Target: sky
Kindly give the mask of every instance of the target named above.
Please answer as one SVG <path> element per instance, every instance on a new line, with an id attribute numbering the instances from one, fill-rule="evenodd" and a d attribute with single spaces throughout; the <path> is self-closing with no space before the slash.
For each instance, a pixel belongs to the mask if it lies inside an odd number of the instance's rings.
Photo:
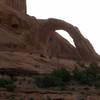
<path id="1" fill-rule="evenodd" d="M 88 39 L 89 39 L 96 51 L 96 52 L 100 54 L 100 43 L 99 45 L 100 41 L 100 0 L 27 0 L 27 12 L 29 15 L 34 16 L 39 19 L 56 18 L 64 20 L 67 22 L 68 22 L 78 27 L 83 35 Z M 68 33 L 65 32 L 61 30 L 62 31 L 56 31 L 60 33 L 60 35 L 61 35 L 68 40 L 73 44 L 72 40 L 73 39 L 69 37 Z"/>

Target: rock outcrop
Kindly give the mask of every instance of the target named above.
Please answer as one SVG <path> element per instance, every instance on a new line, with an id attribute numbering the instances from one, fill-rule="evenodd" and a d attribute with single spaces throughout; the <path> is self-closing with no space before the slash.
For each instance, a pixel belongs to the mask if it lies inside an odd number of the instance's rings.
<path id="1" fill-rule="evenodd" d="M 20 12 L 25 14 L 26 12 L 26 0 L 0 0 L 0 3 L 4 4 L 11 7 L 16 10 Z"/>
<path id="2" fill-rule="evenodd" d="M 26 52 L 39 54 L 44 56 L 52 58 L 52 57 L 68 59 L 74 60 L 87 61 L 91 62 L 100 61 L 100 57 L 99 56 L 95 51 L 93 47 L 89 41 L 83 36 L 77 27 L 70 24 L 62 20 L 54 19 L 50 18 L 45 20 L 37 19 L 34 17 L 29 16 L 26 14 L 19 12 L 11 7 L 4 5 L 3 6 L 1 2 L 0 9 L 0 50 L 3 51 L 7 51 L 7 50 L 19 52 Z M 74 41 L 75 47 L 68 42 L 68 41 L 64 39 L 59 35 L 55 32 L 57 30 L 63 30 L 67 31 Z"/>
<path id="3" fill-rule="evenodd" d="M 70 24 L 64 21 L 56 19 L 50 19 L 46 20 L 45 24 L 43 20 L 43 24 L 44 24 L 42 29 L 43 29 L 48 32 L 45 33 L 51 32 L 57 30 L 63 30 L 67 31 L 72 38 L 76 47 L 77 48 L 75 48 L 79 55 L 78 58 L 80 55 L 80 60 L 89 61 L 100 61 L 100 57 L 99 56 L 95 51 L 92 45 L 89 41 L 89 40 L 86 39 L 81 33 L 77 27 Z"/>
<path id="4" fill-rule="evenodd" d="M 94 87 L 90 87 L 78 86 L 80 85 L 75 82 L 75 84 L 71 83 L 69 87 L 69 82 L 65 89 L 61 91 L 52 88 L 44 90 L 36 86 L 35 81 L 32 76 L 38 77 L 35 75 L 44 75 L 49 73 L 56 69 L 61 68 L 65 68 L 71 71 L 76 67 L 80 67 L 77 62 L 82 63 L 87 63 L 85 64 L 96 62 L 100 62 L 100 56 L 97 54 L 89 40 L 84 37 L 76 26 L 73 25 L 62 20 L 51 18 L 43 20 L 44 19 L 36 19 L 35 17 L 27 15 L 26 12 L 26 0 L 0 0 L 0 79 L 9 80 L 9 79 L 14 81 L 14 85 L 15 87 L 7 85 L 10 88 L 5 87 L 1 88 L 2 86 L 1 87 L 2 82 L 1 81 L 0 88 L 0 100 L 10 99 L 11 98 L 27 100 L 32 99 L 40 100 L 41 99 L 50 99 L 47 97 L 51 97 L 54 100 L 99 100 L 100 98 L 99 94 L 100 96 L 99 90 L 97 91 Z M 56 31 L 57 30 L 63 30 L 67 32 L 73 40 L 75 46 L 74 46 L 68 41 L 59 35 Z M 13 92 L 9 92 L 8 89 L 12 89 L 10 91 L 14 88 Z"/>

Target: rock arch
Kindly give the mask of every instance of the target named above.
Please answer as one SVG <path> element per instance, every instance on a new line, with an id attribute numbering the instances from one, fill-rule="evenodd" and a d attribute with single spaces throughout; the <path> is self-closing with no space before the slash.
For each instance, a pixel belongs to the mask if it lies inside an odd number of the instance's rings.
<path id="1" fill-rule="evenodd" d="M 41 28 L 39 29 L 45 34 L 45 38 L 46 38 L 47 38 L 46 33 L 56 32 L 54 31 L 59 30 L 63 30 L 67 32 L 68 32 L 68 33 L 71 37 L 73 40 L 76 47 L 76 49 L 81 57 L 82 60 L 89 61 L 95 61 L 100 60 L 100 57 L 99 56 L 95 51 L 92 45 L 89 41 L 89 40 L 86 39 L 81 33 L 79 29 L 75 26 L 73 26 L 73 25 L 62 20 L 51 18 L 50 19 L 44 20 L 39 20 L 42 24 Z M 45 40 L 47 39 L 45 39 L 43 39 Z"/>

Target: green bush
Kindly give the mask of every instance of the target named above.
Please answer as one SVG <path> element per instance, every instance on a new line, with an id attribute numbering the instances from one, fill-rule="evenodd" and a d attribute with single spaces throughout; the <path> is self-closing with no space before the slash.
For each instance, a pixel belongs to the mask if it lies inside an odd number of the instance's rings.
<path id="1" fill-rule="evenodd" d="M 58 87 L 63 88 L 70 79 L 70 73 L 66 70 L 62 68 L 63 69 L 56 70 L 54 71 L 50 74 L 42 76 L 39 76 L 35 78 L 35 82 L 38 87 L 45 88 L 54 87 Z"/>
<path id="2" fill-rule="evenodd" d="M 74 76 L 74 79 L 80 83 L 81 84 L 86 84 L 87 82 L 87 73 L 86 75 L 85 71 L 80 71 L 80 70 L 76 68 L 73 72 Z"/>
<path id="3" fill-rule="evenodd" d="M 79 70 L 77 67 L 73 72 L 74 76 L 74 79 L 80 83 L 81 84 L 91 85 L 95 85 L 95 82 L 99 80 L 100 80 L 100 67 L 99 67 L 95 64 L 90 64 L 90 65 L 87 69 L 83 70 Z"/>
<path id="4" fill-rule="evenodd" d="M 11 80 L 0 79 L 0 88 L 5 88 L 9 91 L 14 91 L 15 87 L 14 82 Z"/>
<path id="5" fill-rule="evenodd" d="M 58 78 L 59 78 L 64 82 L 65 82 L 69 81 L 71 77 L 70 72 L 63 68 L 55 70 L 50 74 L 52 75 Z"/>
<path id="6" fill-rule="evenodd" d="M 0 87 L 3 87 L 4 88 L 8 85 L 13 84 L 13 81 L 10 80 L 0 79 Z"/>
<path id="7" fill-rule="evenodd" d="M 53 100 L 48 96 L 47 96 L 47 100 Z"/>
<path id="8" fill-rule="evenodd" d="M 9 100 L 16 100 L 15 97 L 15 95 L 11 95 L 9 98 Z"/>
<path id="9" fill-rule="evenodd" d="M 36 78 L 35 79 L 35 83 L 36 83 L 38 87 L 42 88 L 55 87 L 56 86 L 58 81 L 59 81 L 59 78 L 54 77 L 51 75 L 47 75 L 45 76 L 40 76 Z M 56 83 L 56 81 L 57 81 L 57 82 Z"/>
<path id="10" fill-rule="evenodd" d="M 10 84 L 6 86 L 7 91 L 11 91 L 11 92 L 15 90 L 16 86 L 14 84 Z"/>
<path id="11" fill-rule="evenodd" d="M 85 67 L 84 70 L 82 68 L 81 70 L 77 68 L 76 67 L 73 71 L 73 75 L 71 76 L 70 72 L 63 68 L 55 70 L 50 74 L 46 75 L 41 75 L 37 77 L 35 77 L 35 82 L 38 87 L 42 88 L 57 87 L 61 89 L 64 89 L 65 87 L 71 79 L 75 79 L 73 80 L 75 81 L 82 85 L 86 85 L 99 87 L 100 85 L 99 86 L 100 80 L 100 68 L 97 64 L 93 63 L 88 67 Z"/>
<path id="12" fill-rule="evenodd" d="M 98 81 L 96 81 L 95 84 L 96 89 L 100 89 L 100 80 Z"/>
<path id="13" fill-rule="evenodd" d="M 90 64 L 90 65 L 87 69 L 87 71 L 86 69 L 87 73 L 91 74 L 95 76 L 99 74 L 100 74 L 100 68 L 97 64 L 94 63 Z"/>
<path id="14" fill-rule="evenodd" d="M 32 97 L 28 100 L 34 100 L 34 97 Z"/>
<path id="15" fill-rule="evenodd" d="M 43 98 L 42 96 L 41 100 L 45 100 L 44 96 Z"/>

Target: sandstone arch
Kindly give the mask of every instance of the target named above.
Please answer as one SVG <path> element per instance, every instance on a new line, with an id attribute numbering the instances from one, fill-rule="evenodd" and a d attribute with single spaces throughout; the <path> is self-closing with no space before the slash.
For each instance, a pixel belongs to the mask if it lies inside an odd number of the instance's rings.
<path id="1" fill-rule="evenodd" d="M 91 61 L 100 61 L 100 57 L 95 51 L 93 47 L 89 41 L 83 36 L 77 27 L 62 20 L 50 18 L 51 19 L 42 20 L 44 19 L 36 19 L 35 17 L 29 16 L 26 14 L 21 13 L 12 9 L 12 8 L 5 5 L 0 4 L 0 10 L 1 14 L 0 14 L 2 17 L 2 21 L 1 26 L 5 28 L 5 24 L 7 26 L 6 28 L 14 33 L 16 32 L 13 28 L 11 30 L 11 25 L 9 23 L 10 23 L 8 18 L 11 18 L 11 15 L 13 15 L 20 19 L 20 27 L 17 31 L 20 33 L 24 33 L 25 34 L 20 34 L 24 38 L 22 38 L 17 35 L 18 44 L 20 39 L 21 43 L 21 44 L 29 46 L 24 48 L 26 49 L 24 51 L 32 52 L 45 53 L 46 50 L 47 52 L 47 42 L 50 34 L 56 34 L 55 30 L 63 30 L 67 31 L 72 38 L 76 47 L 71 47 L 72 46 L 68 44 L 68 46 L 65 45 L 66 43 L 66 41 L 62 41 L 65 43 L 63 46 L 65 48 L 69 48 L 66 50 L 63 52 L 67 52 L 66 55 L 70 52 L 69 46 L 71 49 L 72 50 L 69 55 L 73 61 L 73 58 L 77 58 L 81 58 L 78 60 Z M 13 41 L 14 39 L 11 35 L 11 40 L 9 37 L 8 40 Z M 14 21 L 14 25 L 13 27 L 15 27 L 16 21 L 15 19 Z M 16 34 L 13 34 L 13 35 L 14 36 Z M 10 27 L 8 26 L 10 25 Z M 2 49 L 1 47 L 0 49 Z M 60 53 L 62 53 L 61 51 Z M 65 55 L 64 53 L 63 55 Z M 8 34 L 7 35 L 8 37 Z M 73 56 L 74 54 L 74 57 Z"/>
<path id="2" fill-rule="evenodd" d="M 45 38 L 48 38 L 47 37 L 46 33 L 56 32 L 54 31 L 59 30 L 63 30 L 67 31 L 72 38 L 76 47 L 76 49 L 81 57 L 82 60 L 89 61 L 89 60 L 91 61 L 95 61 L 100 60 L 100 57 L 99 56 L 95 51 L 92 45 L 81 33 L 79 29 L 75 26 L 73 26 L 73 25 L 62 20 L 52 18 L 45 20 L 39 20 L 42 25 L 40 29 L 41 32 L 41 29 L 44 34 L 45 34 Z M 43 39 L 45 40 L 47 39 Z"/>

